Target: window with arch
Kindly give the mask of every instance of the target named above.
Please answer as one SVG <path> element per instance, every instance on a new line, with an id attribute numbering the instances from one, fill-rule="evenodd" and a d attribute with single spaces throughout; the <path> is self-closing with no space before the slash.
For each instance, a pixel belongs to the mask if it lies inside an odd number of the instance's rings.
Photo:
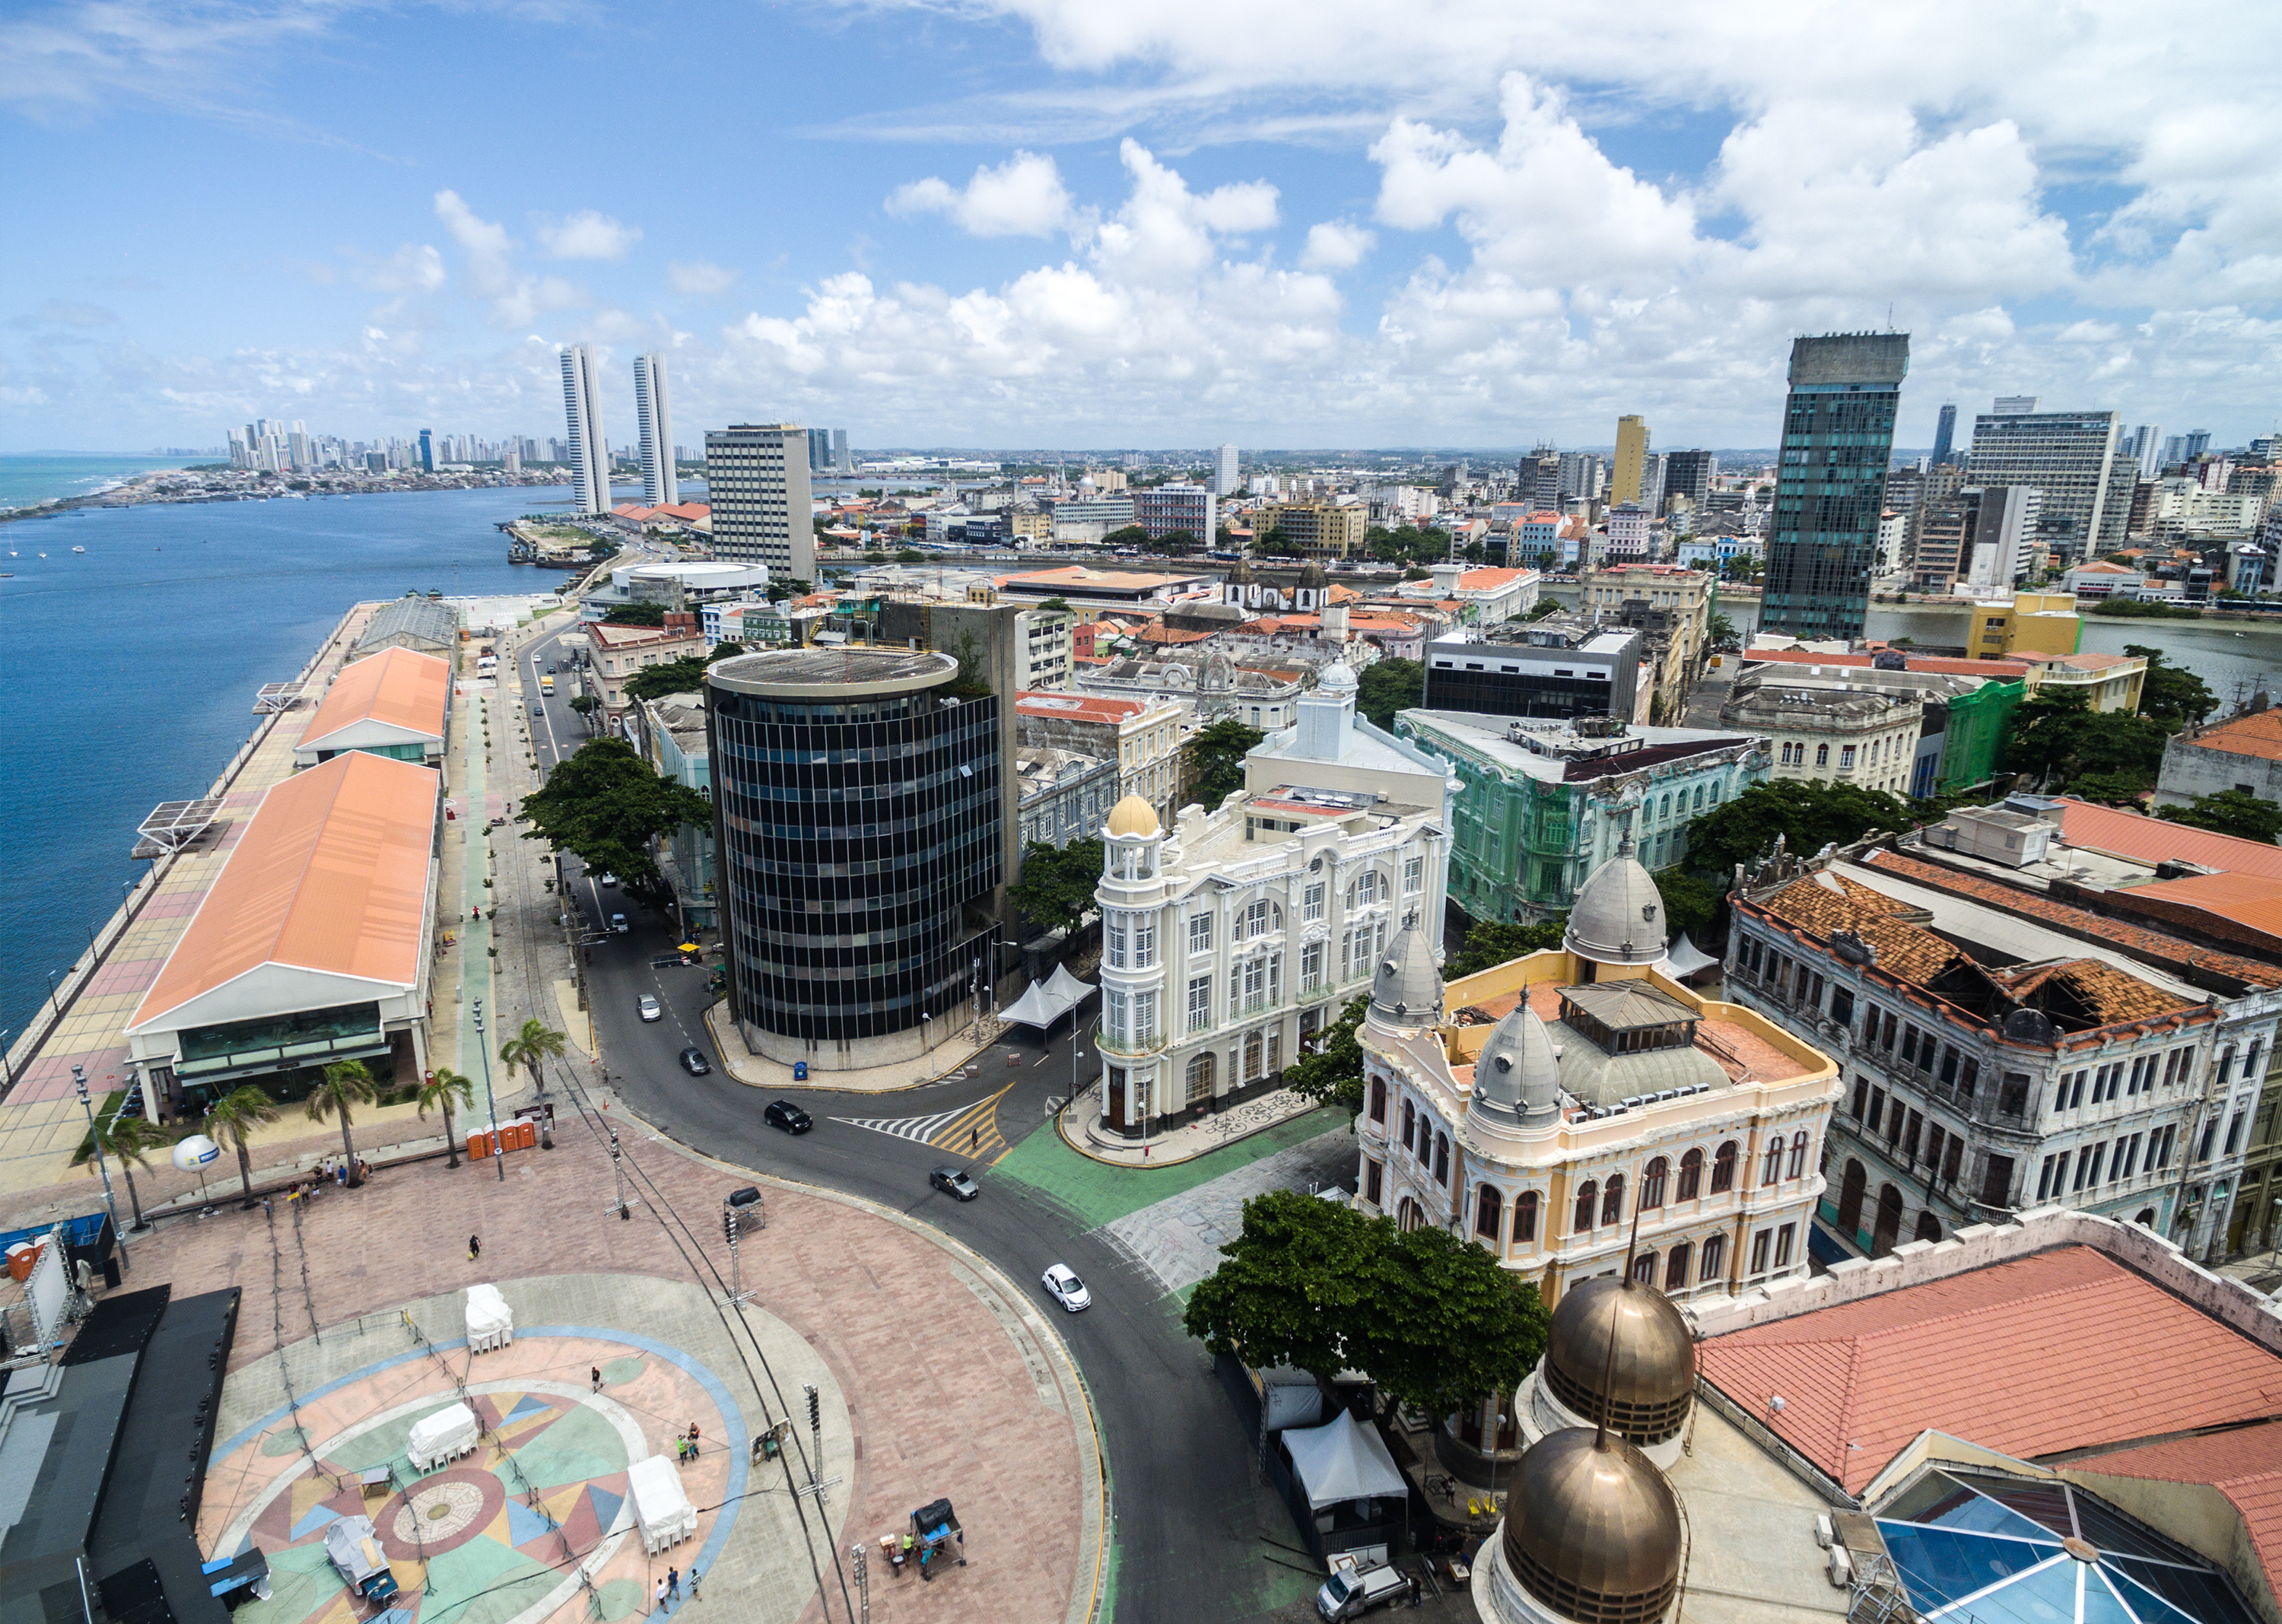
<path id="1" fill-rule="evenodd" d="M 1533 1243 L 1536 1238 L 1539 1196 L 1535 1191 L 1523 1193 L 1515 1200 L 1511 1239 L 1514 1245 Z"/>
<path id="2" fill-rule="evenodd" d="M 1664 1205 L 1669 1169 L 1668 1158 L 1659 1156 L 1650 1161 L 1645 1169 L 1639 1203 L 1642 1208 L 1649 1209 L 1659 1208 Z"/>
<path id="3" fill-rule="evenodd" d="M 1735 1141 L 1730 1140 L 1721 1144 L 1715 1154 L 1710 1193 L 1716 1194 L 1733 1191 L 1735 1182 L 1738 1146 Z"/>
<path id="4" fill-rule="evenodd" d="M 1587 1232 L 1593 1229 L 1598 1208 L 1598 1185 L 1595 1181 L 1587 1180 L 1578 1188 L 1572 1229 L 1577 1232 Z"/>
<path id="5" fill-rule="evenodd" d="M 1375 1123 L 1385 1123 L 1386 1112 L 1386 1095 L 1385 1080 L 1381 1077 L 1375 1076 L 1371 1079 L 1370 1096 L 1370 1119 Z"/>
<path id="6" fill-rule="evenodd" d="M 1644 1284 L 1653 1286 L 1656 1280 L 1658 1258 L 1655 1252 L 1646 1252 L 1639 1255 L 1634 1259 L 1631 1269 L 1631 1276 L 1634 1280 Z"/>
<path id="7" fill-rule="evenodd" d="M 1690 1266 L 1693 1248 L 1691 1243 L 1683 1241 L 1675 1245 L 1668 1255 L 1664 1289 L 1668 1293 L 1678 1292 L 1690 1284 Z"/>
<path id="8" fill-rule="evenodd" d="M 1814 765 L 1819 767 L 1828 765 L 1829 748 L 1828 743 L 1819 743 L 1816 747 Z"/>
<path id="9" fill-rule="evenodd" d="M 1416 1123 L 1416 1111 L 1414 1103 L 1406 1098 L 1402 1103 L 1401 1142 L 1406 1150 L 1411 1149 Z"/>
<path id="10" fill-rule="evenodd" d="M 1706 790 L 1704 785 L 1699 784 L 1694 788 L 1692 801 L 1692 810 L 1700 812 L 1704 804 Z"/>
<path id="11" fill-rule="evenodd" d="M 1210 1100 L 1215 1089 L 1216 1056 L 1209 1050 L 1195 1055 L 1188 1063 L 1184 1077 L 1186 1103 L 1194 1104 Z"/>
<path id="12" fill-rule="evenodd" d="M 1366 870 L 1349 885 L 1346 905 L 1350 908 L 1365 907 L 1377 904 L 1386 897 L 1388 889 L 1385 879 L 1378 870 Z"/>
<path id="13" fill-rule="evenodd" d="M 1789 1179 L 1797 1179 L 1805 1176 L 1809 1153 L 1809 1136 L 1805 1131 L 1802 1130 L 1795 1133 L 1792 1138 L 1787 1176 Z"/>
<path id="14" fill-rule="evenodd" d="M 1601 1224 L 1621 1224 L 1624 1216 L 1624 1179 L 1621 1174 L 1611 1176 L 1604 1184 L 1601 1206 Z"/>
<path id="15" fill-rule="evenodd" d="M 1434 1137 L 1434 1177 L 1437 1184 L 1447 1185 L 1449 1175 L 1449 1141 L 1446 1134 L 1437 1132 Z"/>
<path id="16" fill-rule="evenodd" d="M 1691 1149 L 1683 1155 L 1680 1163 L 1676 1198 L 1680 1201 L 1694 1201 L 1700 1196 L 1704 1158 L 1700 1147 Z"/>
<path id="17" fill-rule="evenodd" d="M 1702 1250 L 1702 1261 L 1698 1274 L 1699 1283 L 1713 1283 L 1722 1278 L 1727 1242 L 1724 1235 L 1716 1234 L 1705 1239 Z"/>
<path id="18" fill-rule="evenodd" d="M 1503 1202 L 1502 1193 L 1495 1186 L 1485 1184 L 1479 1192 L 1475 1225 L 1476 1233 L 1494 1244 L 1498 1239 L 1502 1227 Z"/>
<path id="19" fill-rule="evenodd" d="M 1762 1172 L 1762 1186 L 1771 1186 L 1778 1183 L 1781 1177 L 1786 1144 L 1779 1132 L 1770 1135 L 1763 1159 Z"/>
<path id="20" fill-rule="evenodd" d="M 1261 1031 L 1255 1030 L 1246 1035 L 1243 1045 L 1243 1056 L 1244 1077 L 1246 1081 L 1255 1080 L 1262 1075 L 1262 1037 Z"/>
<path id="21" fill-rule="evenodd" d="M 1672 811 L 1672 796 L 1667 793 L 1661 796 L 1658 812 L 1659 820 L 1669 820 Z"/>

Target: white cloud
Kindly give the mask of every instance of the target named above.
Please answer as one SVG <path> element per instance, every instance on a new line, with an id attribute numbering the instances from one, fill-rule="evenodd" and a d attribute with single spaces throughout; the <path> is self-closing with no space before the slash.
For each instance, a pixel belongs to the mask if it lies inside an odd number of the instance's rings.
<path id="1" fill-rule="evenodd" d="M 676 293 L 694 297 L 709 297 L 726 292 L 736 284 L 738 271 L 702 260 L 687 261 L 669 261 L 666 270 L 668 283 Z"/>
<path id="2" fill-rule="evenodd" d="M 37 319 L 43 322 L 85 328 L 106 325 L 117 322 L 117 315 L 108 308 L 82 301 L 57 299 L 49 299 L 40 307 Z"/>
<path id="3" fill-rule="evenodd" d="M 489 299 L 491 324 L 503 330 L 527 329 L 539 313 L 584 308 L 593 302 L 584 290 L 559 276 L 519 273 L 513 264 L 512 253 L 516 246 L 501 224 L 484 220 L 453 190 L 437 192 L 434 202 L 436 213 L 462 250 L 466 260 L 469 284 L 475 292 Z"/>
<path id="4" fill-rule="evenodd" d="M 1346 221 L 1331 221 L 1310 226 L 1300 262 L 1304 268 L 1325 270 L 1347 269 L 1360 262 L 1376 245 L 1376 234 Z"/>
<path id="5" fill-rule="evenodd" d="M 1006 162 L 997 167 L 980 166 L 965 188 L 955 188 L 935 176 L 899 187 L 885 202 L 889 213 L 902 217 L 934 213 L 948 217 L 963 230 L 975 237 L 1047 236 L 1071 222 L 1071 199 L 1053 158 L 1018 150 Z"/>
<path id="6" fill-rule="evenodd" d="M 556 260 L 621 260 L 643 234 L 640 228 L 628 226 L 589 208 L 560 221 L 542 221 L 536 228 L 536 234 L 547 252 Z"/>
<path id="7" fill-rule="evenodd" d="M 433 245 L 404 244 L 385 261 L 351 253 L 353 276 L 361 285 L 382 291 L 405 293 L 431 293 L 442 288 L 449 279 L 440 253 Z"/>

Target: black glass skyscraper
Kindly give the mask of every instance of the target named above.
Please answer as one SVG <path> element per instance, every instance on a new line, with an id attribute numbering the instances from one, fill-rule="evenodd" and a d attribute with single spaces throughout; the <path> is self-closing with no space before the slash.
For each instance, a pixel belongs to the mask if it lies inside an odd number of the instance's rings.
<path id="1" fill-rule="evenodd" d="M 1858 639 L 1863 633 L 1901 383 L 1907 369 L 1908 336 L 1894 332 L 1801 337 L 1794 341 L 1760 620 L 1763 629 L 1810 639 Z"/>
<path id="2" fill-rule="evenodd" d="M 1952 459 L 1958 408 L 1956 403 L 1946 403 L 1941 408 L 1930 462 L 1933 467 L 1942 466 Z"/>

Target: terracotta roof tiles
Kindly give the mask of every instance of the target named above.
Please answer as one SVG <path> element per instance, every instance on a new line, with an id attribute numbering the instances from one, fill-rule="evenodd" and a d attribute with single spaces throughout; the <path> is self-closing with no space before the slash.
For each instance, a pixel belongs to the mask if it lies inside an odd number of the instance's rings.
<path id="1" fill-rule="evenodd" d="M 2076 1471 L 2185 1484 L 2208 1484 L 2226 1496 L 2240 1515 L 2249 1539 L 2270 1580 L 2282 1573 L 2282 1424 L 2271 1423 L 2120 1451 L 2076 1462 Z"/>
<path id="2" fill-rule="evenodd" d="M 1912 1440 L 1930 1428 L 2028 1460 L 2070 1450 L 2282 1413 L 2282 1360 L 2093 1249 L 2079 1245 L 1711 1338 L 1698 1347 L 1703 1375 L 1849 1492 L 1859 1492 Z"/>
<path id="3" fill-rule="evenodd" d="M 1876 949 L 1878 967 L 1921 986 L 1933 980 L 1958 957 L 1957 950 L 1932 931 L 1897 916 L 1913 912 L 1908 905 L 1859 882 L 1826 872 L 1799 877 L 1758 905 L 1776 917 L 1805 929 L 1827 941 L 1837 930 L 1850 930 Z"/>
<path id="4" fill-rule="evenodd" d="M 2209 727 L 2189 741 L 2195 747 L 2270 760 L 2282 759 L 2282 711 L 2270 710 Z"/>

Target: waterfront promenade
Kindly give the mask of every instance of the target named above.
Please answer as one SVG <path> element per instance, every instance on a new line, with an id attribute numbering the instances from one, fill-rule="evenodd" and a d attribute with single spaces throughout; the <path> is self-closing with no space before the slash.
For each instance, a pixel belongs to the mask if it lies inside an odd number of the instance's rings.
<path id="1" fill-rule="evenodd" d="M 293 749 L 321 694 L 380 603 L 351 608 L 298 676 L 308 698 L 289 711 L 260 718 L 245 743 L 205 793 L 222 801 L 214 826 L 179 853 L 157 859 L 21 1034 L 11 1037 L 0 1112 L 0 1228 L 25 1227 L 99 1207 L 102 1189 L 91 1165 L 74 1169 L 69 1160 L 85 1135 L 86 1118 L 74 1092 L 72 1067 L 83 1067 L 95 1104 L 126 1084 L 124 1027 L 222 869 L 265 791 L 293 773 Z M 474 1000 L 485 999 L 494 1092 L 504 1116 L 530 1084 L 497 1064 L 496 1047 L 531 1014 L 563 1025 L 553 983 L 570 973 L 540 877 L 549 870 L 515 825 L 490 828 L 530 786 L 532 769 L 510 719 L 521 710 L 520 695 L 469 670 L 455 678 L 445 795 L 455 815 L 445 825 L 431 985 L 431 1066 L 458 1068 L 476 1080 L 480 1121 L 484 1066 L 471 1023 Z M 338 1131 L 291 1107 L 254 1140 L 256 1182 L 288 1179 L 339 1148 Z M 404 1105 L 360 1109 L 353 1130 L 361 1155 L 442 1142 L 440 1121 Z M 234 1158 L 226 1156 L 204 1182 L 172 1169 L 162 1149 L 135 1177 L 146 1209 L 206 1190 L 220 1197 L 237 1186 Z M 537 623 L 501 628 L 501 668 L 512 669 L 508 648 L 543 628 Z M 124 1187 L 116 1192 L 122 1222 L 128 1216 Z"/>

